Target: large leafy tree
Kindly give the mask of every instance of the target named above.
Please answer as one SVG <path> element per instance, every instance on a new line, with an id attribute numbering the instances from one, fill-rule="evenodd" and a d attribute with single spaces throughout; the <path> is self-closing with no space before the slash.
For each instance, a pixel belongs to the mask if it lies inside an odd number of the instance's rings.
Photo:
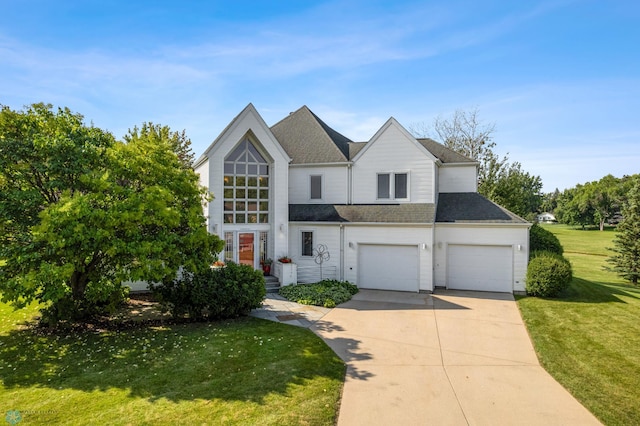
<path id="1" fill-rule="evenodd" d="M 524 171 L 518 162 L 510 163 L 508 156 L 499 157 L 493 150 L 496 145 L 493 139 L 495 128 L 495 123 L 486 123 L 480 119 L 478 108 L 468 111 L 456 110 L 450 118 L 437 117 L 431 126 L 421 123 L 410 125 L 410 131 L 417 137 L 432 137 L 438 140 L 447 147 L 478 162 L 478 191 L 490 199 L 522 217 L 531 218 L 535 213 L 539 212 L 542 201 L 542 184 L 540 176 L 534 176 Z"/>
<path id="2" fill-rule="evenodd" d="M 516 162 L 509 164 L 502 164 L 498 161 L 490 163 L 487 174 L 488 178 L 483 181 L 479 187 L 479 192 L 488 198 L 522 217 L 532 220 L 535 213 L 539 211 L 542 203 L 542 182 L 539 176 L 535 176 L 528 173 L 523 170 L 520 163 Z"/>
<path id="3" fill-rule="evenodd" d="M 614 266 L 611 269 L 619 274 L 620 276 L 636 285 L 638 284 L 640 277 L 640 177 L 636 177 L 633 181 L 631 188 L 628 193 L 626 200 L 622 208 L 622 221 L 618 224 L 616 236 L 614 239 L 614 247 L 609 249 L 615 253 L 607 260 Z"/>
<path id="4" fill-rule="evenodd" d="M 126 143 L 117 141 L 108 133 L 83 123 L 83 117 L 66 109 L 53 110 L 50 105 L 36 104 L 23 111 L 14 111 L 4 106 L 0 112 L 0 254 L 0 289 L 3 299 L 19 306 L 36 299 L 45 305 L 45 319 L 54 321 L 65 318 L 77 319 L 92 315 L 122 292 L 121 282 L 127 280 L 158 281 L 175 276 L 180 267 L 196 271 L 207 267 L 222 244 L 218 238 L 207 233 L 201 205 L 206 190 L 199 187 L 197 177 L 180 159 L 168 131 L 163 137 L 151 137 L 147 134 L 130 134 Z"/>
<path id="5" fill-rule="evenodd" d="M 620 179 L 608 174 L 600 180 L 576 185 L 576 187 L 565 190 L 557 199 L 556 215 L 561 222 L 572 225 L 580 225 L 584 227 L 588 225 L 597 225 L 602 232 L 607 220 L 620 211 L 620 207 L 626 193 L 625 186 L 626 178 Z"/>

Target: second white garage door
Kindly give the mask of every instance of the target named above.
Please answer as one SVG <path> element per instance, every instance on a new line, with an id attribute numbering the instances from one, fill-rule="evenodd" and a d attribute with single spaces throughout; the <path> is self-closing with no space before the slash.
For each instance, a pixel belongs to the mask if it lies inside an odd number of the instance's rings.
<path id="1" fill-rule="evenodd" d="M 467 245 L 448 245 L 447 268 L 447 287 L 451 289 L 503 292 L 512 292 L 513 267 L 512 246 L 489 246 Z"/>
<path id="2" fill-rule="evenodd" d="M 405 291 L 419 292 L 419 251 L 417 246 L 387 245 L 360 244 L 358 248 L 359 252 L 358 272 L 358 287 L 370 289 Z"/>

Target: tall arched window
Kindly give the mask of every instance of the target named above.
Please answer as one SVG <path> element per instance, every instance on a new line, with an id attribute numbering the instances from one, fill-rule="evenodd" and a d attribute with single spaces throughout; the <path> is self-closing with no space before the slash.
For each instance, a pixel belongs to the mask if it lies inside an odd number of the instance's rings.
<path id="1" fill-rule="evenodd" d="M 269 223 L 269 167 L 266 160 L 249 140 L 245 139 L 225 158 L 224 167 L 224 223 L 246 224 L 255 223 Z"/>

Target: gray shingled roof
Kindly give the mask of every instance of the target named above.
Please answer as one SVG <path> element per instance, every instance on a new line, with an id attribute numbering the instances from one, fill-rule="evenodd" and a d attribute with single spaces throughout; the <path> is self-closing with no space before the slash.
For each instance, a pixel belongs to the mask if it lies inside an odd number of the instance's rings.
<path id="1" fill-rule="evenodd" d="M 368 142 L 352 142 L 350 143 L 349 144 L 349 158 L 350 160 L 354 158 L 365 146 Z"/>
<path id="2" fill-rule="evenodd" d="M 442 144 L 439 143 L 429 138 L 418 138 L 417 141 L 423 145 L 423 146 L 443 163 L 463 163 L 467 162 L 472 163 L 476 161 L 448 148 Z"/>
<path id="3" fill-rule="evenodd" d="M 344 162 L 348 161 L 349 155 L 349 139 L 334 130 L 327 125 L 305 106 L 299 109 L 271 127 L 272 132 L 286 152 L 292 159 L 292 164 L 302 164 Z"/>
<path id="4" fill-rule="evenodd" d="M 295 222 L 342 222 L 365 223 L 433 223 L 435 212 L 435 204 L 392 204 L 342 205 L 320 204 L 289 204 L 289 220 Z"/>
<path id="5" fill-rule="evenodd" d="M 472 193 L 439 193 L 436 217 L 436 223 L 450 222 L 451 223 L 459 222 L 472 223 L 527 223 L 525 220 L 489 200 L 480 194 L 471 192 Z"/>

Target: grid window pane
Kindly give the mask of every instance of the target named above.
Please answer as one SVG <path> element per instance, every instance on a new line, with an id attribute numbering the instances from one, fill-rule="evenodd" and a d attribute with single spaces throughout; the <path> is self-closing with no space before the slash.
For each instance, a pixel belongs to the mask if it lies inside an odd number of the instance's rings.
<path id="1" fill-rule="evenodd" d="M 224 181 L 224 223 L 268 223 L 268 207 L 269 189 L 268 166 L 264 158 L 257 149 L 249 140 L 245 138 L 225 160 L 224 167 L 225 172 Z"/>

